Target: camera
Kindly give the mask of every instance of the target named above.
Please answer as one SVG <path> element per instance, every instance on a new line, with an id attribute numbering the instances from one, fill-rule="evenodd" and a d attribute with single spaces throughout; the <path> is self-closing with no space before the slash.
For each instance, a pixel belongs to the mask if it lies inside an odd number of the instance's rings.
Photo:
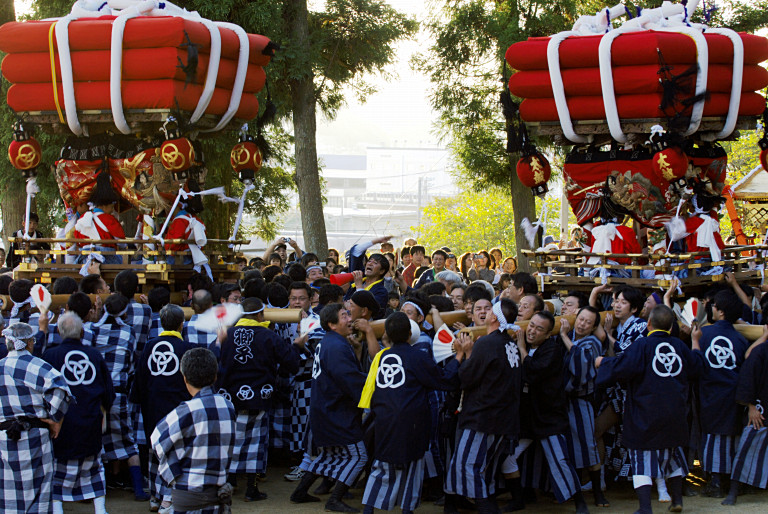
<path id="1" fill-rule="evenodd" d="M 282 239 L 284 243 L 288 243 L 292 240 L 291 239 L 287 237 L 283 237 Z"/>

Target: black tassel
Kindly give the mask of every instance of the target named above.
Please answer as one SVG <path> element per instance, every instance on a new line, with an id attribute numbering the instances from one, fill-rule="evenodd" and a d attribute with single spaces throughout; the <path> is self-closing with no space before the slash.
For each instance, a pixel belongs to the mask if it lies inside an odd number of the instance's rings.
<path id="1" fill-rule="evenodd" d="M 187 63 L 185 66 L 180 57 L 177 57 L 179 64 L 177 67 L 184 71 L 185 75 L 185 86 L 190 83 L 194 83 L 196 79 L 196 76 L 199 59 L 198 45 L 191 41 L 187 32 L 184 32 L 186 42 L 179 46 L 187 48 Z"/>
<path id="2" fill-rule="evenodd" d="M 265 55 L 272 57 L 275 55 L 275 51 L 281 50 L 281 46 L 276 42 L 270 40 L 270 41 L 265 47 L 262 51 L 262 54 Z"/>

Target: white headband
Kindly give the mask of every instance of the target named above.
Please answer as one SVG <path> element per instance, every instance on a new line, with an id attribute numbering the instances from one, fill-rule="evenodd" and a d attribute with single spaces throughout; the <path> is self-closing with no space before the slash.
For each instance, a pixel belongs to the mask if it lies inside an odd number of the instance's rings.
<path id="1" fill-rule="evenodd" d="M 493 313 L 496 317 L 500 325 L 498 330 L 502 332 L 511 329 L 515 331 L 521 330 L 519 326 L 513 323 L 508 323 L 502 311 L 501 301 L 500 301 L 493 305 L 492 310 Z"/>
<path id="2" fill-rule="evenodd" d="M 10 318 L 12 319 L 16 318 L 20 309 L 25 305 L 33 305 L 33 301 L 31 296 L 24 301 L 19 303 L 14 303 L 10 314 Z"/>
<path id="3" fill-rule="evenodd" d="M 407 301 L 402 304 L 401 309 L 401 311 L 403 306 L 409 305 L 413 306 L 419 313 L 422 317 L 425 317 L 424 313 L 420 307 L 416 304 L 410 301 Z"/>
<path id="4" fill-rule="evenodd" d="M 10 327 L 2 330 L 2 335 L 6 337 L 6 339 L 11 341 L 14 345 L 14 350 L 19 351 L 27 349 L 27 342 L 24 340 L 16 337 L 12 335 L 12 331 Z"/>
<path id="5" fill-rule="evenodd" d="M 262 305 L 263 306 L 259 309 L 254 311 L 245 311 L 241 313 L 244 315 L 252 315 L 260 313 L 264 311 L 265 307 Z"/>
<path id="6" fill-rule="evenodd" d="M 318 269 L 322 270 L 322 267 L 318 265 L 312 265 L 306 268 L 306 270 L 307 274 L 310 270 L 314 269 Z"/>

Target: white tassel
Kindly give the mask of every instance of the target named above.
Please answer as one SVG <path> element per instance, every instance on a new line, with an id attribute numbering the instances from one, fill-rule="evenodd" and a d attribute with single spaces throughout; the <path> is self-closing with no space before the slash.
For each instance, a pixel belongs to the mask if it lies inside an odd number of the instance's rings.
<path id="1" fill-rule="evenodd" d="M 676 216 L 664 225 L 669 235 L 671 241 L 677 241 L 682 239 L 687 236 L 687 233 L 684 220 L 680 216 Z"/>
<path id="2" fill-rule="evenodd" d="M 527 217 L 521 220 L 520 227 L 523 229 L 525 236 L 530 248 L 535 248 L 535 237 L 540 227 L 539 223 L 532 224 Z"/>

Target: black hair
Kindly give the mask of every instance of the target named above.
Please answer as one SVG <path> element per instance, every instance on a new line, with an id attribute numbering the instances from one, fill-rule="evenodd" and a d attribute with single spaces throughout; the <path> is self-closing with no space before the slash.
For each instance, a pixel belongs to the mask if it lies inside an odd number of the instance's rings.
<path id="1" fill-rule="evenodd" d="M 390 266 L 388 259 L 383 255 L 379 253 L 376 253 L 370 256 L 369 260 L 374 260 L 378 261 L 381 267 L 381 274 L 382 276 L 389 272 Z"/>
<path id="2" fill-rule="evenodd" d="M 409 246 L 403 246 L 400 251 L 400 256 L 401 258 L 407 255 L 411 255 L 411 247 Z"/>
<path id="3" fill-rule="evenodd" d="M 198 389 L 213 385 L 217 378 L 218 366 L 218 361 L 212 352 L 205 348 L 197 347 L 186 351 L 182 357 L 181 362 L 181 372 L 187 383 Z"/>
<path id="4" fill-rule="evenodd" d="M 600 311 L 594 307 L 590 305 L 586 305 L 583 307 L 581 307 L 577 313 L 577 317 L 582 311 L 592 312 L 595 316 L 595 320 L 593 325 L 593 329 L 598 327 L 601 321 Z M 572 297 L 573 295 L 568 294 Z"/>
<path id="5" fill-rule="evenodd" d="M 271 265 L 266 267 L 263 271 L 263 277 L 266 282 L 269 283 L 273 281 L 275 277 L 279 276 L 282 272 L 282 270 L 279 266 Z"/>
<path id="6" fill-rule="evenodd" d="M 116 275 L 113 285 L 115 291 L 132 300 L 137 291 L 139 282 L 139 276 L 132 270 L 124 270 Z"/>
<path id="7" fill-rule="evenodd" d="M 339 324 L 339 312 L 345 307 L 339 303 L 331 303 L 333 304 L 328 304 L 321 310 L 320 315 L 320 320 L 321 326 L 325 331 L 331 330 L 330 325 L 331 323 L 335 324 Z"/>
<path id="8" fill-rule="evenodd" d="M 332 284 L 331 283 L 329 279 L 325 277 L 322 277 L 317 279 L 312 282 L 312 286 L 313 288 L 318 290 L 322 287 L 328 285 Z"/>
<path id="9" fill-rule="evenodd" d="M 243 287 L 242 294 L 245 298 L 253 297 L 262 298 L 266 286 L 266 282 L 261 278 L 255 278 L 247 281 Z"/>
<path id="10" fill-rule="evenodd" d="M 454 310 L 453 303 L 450 298 L 442 295 L 430 295 L 429 298 L 431 305 L 436 308 L 440 312 L 449 312 Z"/>
<path id="11" fill-rule="evenodd" d="M 31 289 L 33 285 L 33 282 L 27 279 L 19 279 L 11 281 L 8 293 L 11 299 L 15 303 L 20 303 L 25 301 L 29 298 Z"/>
<path id="12" fill-rule="evenodd" d="M 632 314 L 637 315 L 640 313 L 646 300 L 645 295 L 637 288 L 627 285 L 621 285 L 614 289 L 614 294 L 616 299 L 621 294 L 630 305 L 630 310 Z"/>
<path id="13" fill-rule="evenodd" d="M 198 195 L 190 196 L 183 201 L 186 205 L 185 210 L 191 214 L 198 214 L 204 210 L 202 196 Z M 190 192 L 200 192 L 201 190 L 200 186 L 196 180 L 191 178 L 187 180 L 187 187 Z"/>
<path id="14" fill-rule="evenodd" d="M 289 266 L 286 273 L 290 278 L 292 282 L 302 282 L 306 281 L 307 277 L 307 272 L 304 266 L 298 263 L 294 263 Z"/>
<path id="15" fill-rule="evenodd" d="M 675 318 L 675 314 L 670 308 L 665 305 L 659 304 L 652 309 L 647 323 L 654 328 L 667 331 L 671 330 Z"/>
<path id="16" fill-rule="evenodd" d="M 414 255 L 419 252 L 426 255 L 426 251 L 424 246 L 419 245 L 415 245 L 410 247 L 410 255 Z"/>
<path id="17" fill-rule="evenodd" d="M 411 302 L 418 306 L 422 313 L 424 317 L 429 313 L 431 305 L 428 298 L 425 295 L 417 293 L 406 296 L 403 303 L 406 302 Z M 401 311 L 403 306 L 401 302 Z"/>
<path id="18" fill-rule="evenodd" d="M 39 223 L 39 216 L 36 214 L 38 213 L 30 212 L 29 219 L 30 222 L 35 222 Z"/>
<path id="19" fill-rule="evenodd" d="M 466 302 L 473 303 L 481 299 L 492 300 L 492 296 L 484 285 L 477 283 L 473 283 L 468 286 L 464 292 L 464 301 Z"/>
<path id="20" fill-rule="evenodd" d="M 543 312 L 541 311 L 547 310 L 544 300 L 536 294 L 527 294 L 522 298 L 529 297 L 533 297 L 535 302 L 534 309 L 534 313 Z"/>
<path id="21" fill-rule="evenodd" d="M 104 303 L 104 308 L 108 314 L 112 317 L 117 317 L 121 313 L 123 313 L 129 304 L 129 300 L 120 294 L 118 293 L 113 293 L 108 296 Z"/>
<path id="22" fill-rule="evenodd" d="M 262 310 L 264 307 L 264 305 L 260 298 L 250 297 L 252 298 L 246 298 L 243 302 L 242 306 L 244 312 L 253 312 Z"/>
<path id="23" fill-rule="evenodd" d="M 89 200 L 92 203 L 96 206 L 107 205 L 119 202 L 119 197 L 113 188 L 110 175 L 108 170 L 104 169 L 97 174 L 96 182 Z"/>
<path id="24" fill-rule="evenodd" d="M 385 323 L 385 331 L 390 341 L 393 345 L 406 343 L 409 341 L 411 333 L 411 326 L 410 319 L 403 312 L 395 312 L 386 318 Z"/>
<path id="25" fill-rule="evenodd" d="M 445 285 L 441 282 L 436 280 L 425 284 L 418 290 L 422 291 L 429 296 L 434 295 L 443 295 L 446 291 Z"/>
<path id="26" fill-rule="evenodd" d="M 96 274 L 90 274 L 83 278 L 80 282 L 80 291 L 89 294 L 96 294 L 99 287 L 103 280 L 100 275 Z"/>
<path id="27" fill-rule="evenodd" d="M 237 256 L 235 259 L 235 264 L 239 264 L 242 263 L 246 264 L 247 267 L 248 263 L 248 259 L 243 256 Z"/>
<path id="28" fill-rule="evenodd" d="M 86 320 L 89 313 L 93 306 L 93 304 L 90 298 L 86 293 L 80 292 L 74 292 L 69 296 L 66 307 L 69 311 L 73 312 L 83 320 Z"/>
<path id="29" fill-rule="evenodd" d="M 192 289 L 192 292 L 205 289 L 213 295 L 214 284 L 212 280 L 205 273 L 201 273 L 193 272 L 191 276 L 189 281 L 189 285 Z"/>
<path id="30" fill-rule="evenodd" d="M 569 291 L 564 298 L 573 297 L 578 300 L 578 306 L 580 309 L 588 306 L 589 302 L 588 296 L 584 292 L 580 291 Z"/>
<path id="31" fill-rule="evenodd" d="M 160 286 L 152 288 L 147 295 L 147 301 L 153 312 L 159 312 L 162 308 L 170 303 L 170 292 L 167 288 Z"/>
<path id="32" fill-rule="evenodd" d="M 291 284 L 293 281 L 290 276 L 283 274 L 284 275 L 279 275 L 273 279 L 273 283 L 279 284 L 281 285 L 287 290 L 289 289 Z"/>
<path id="33" fill-rule="evenodd" d="M 535 313 L 534 316 L 538 316 L 542 317 L 548 321 L 550 325 L 550 328 L 549 326 L 550 331 L 554 328 L 555 324 L 555 318 L 553 314 L 546 309 L 543 310 Z"/>
<path id="34" fill-rule="evenodd" d="M 77 282 L 74 278 L 66 276 L 58 278 L 53 282 L 52 294 L 72 294 L 78 290 L 78 286 Z"/>
<path id="35" fill-rule="evenodd" d="M 312 296 L 312 288 L 305 282 L 297 281 L 290 284 L 289 293 L 290 295 L 290 291 L 295 290 L 301 289 L 305 291 L 310 299 Z"/>
<path id="36" fill-rule="evenodd" d="M 743 304 L 739 299 L 735 292 L 729 289 L 718 292 L 715 296 L 713 303 L 715 308 L 722 311 L 724 316 L 725 320 L 731 323 L 735 323 L 742 315 Z"/>
<path id="37" fill-rule="evenodd" d="M 339 298 L 344 296 L 344 291 L 342 287 L 337 285 L 329 284 L 321 287 L 319 291 L 319 305 L 325 305 L 335 303 Z"/>
<path id="38" fill-rule="evenodd" d="M 303 265 L 306 269 L 311 261 L 312 262 L 320 262 L 319 257 L 314 253 L 308 252 L 303 254 L 300 261 L 302 266 Z"/>
<path id="39" fill-rule="evenodd" d="M 0 275 L 0 294 L 9 295 L 9 287 L 13 280 L 12 276 L 6 275 Z"/>
<path id="40" fill-rule="evenodd" d="M 174 304 L 168 304 L 163 306 L 159 313 L 160 323 L 163 329 L 167 331 L 174 331 L 179 329 L 184 322 L 184 313 L 181 307 Z"/>
<path id="41" fill-rule="evenodd" d="M 510 299 L 506 298 L 501 298 L 500 301 L 502 313 L 506 319 L 508 323 L 514 322 L 518 315 L 518 308 L 514 301 Z"/>
<path id="42" fill-rule="evenodd" d="M 287 289 L 281 284 L 273 282 L 268 284 L 265 289 L 268 301 L 270 305 L 281 308 L 286 307 L 289 303 L 289 294 Z"/>
<path id="43" fill-rule="evenodd" d="M 448 255 L 445 251 L 441 249 L 436 249 L 431 255 L 431 256 L 433 259 L 435 255 L 442 255 L 445 260 L 447 260 L 448 256 Z"/>
<path id="44" fill-rule="evenodd" d="M 512 283 L 515 288 L 522 288 L 524 294 L 538 294 L 538 286 L 534 277 L 530 273 L 522 272 L 517 272 L 512 275 Z"/>
<path id="45" fill-rule="evenodd" d="M 263 276 L 260 270 L 256 269 L 251 269 L 244 272 L 242 282 L 244 284 L 250 280 L 257 279 L 263 279 Z"/>

